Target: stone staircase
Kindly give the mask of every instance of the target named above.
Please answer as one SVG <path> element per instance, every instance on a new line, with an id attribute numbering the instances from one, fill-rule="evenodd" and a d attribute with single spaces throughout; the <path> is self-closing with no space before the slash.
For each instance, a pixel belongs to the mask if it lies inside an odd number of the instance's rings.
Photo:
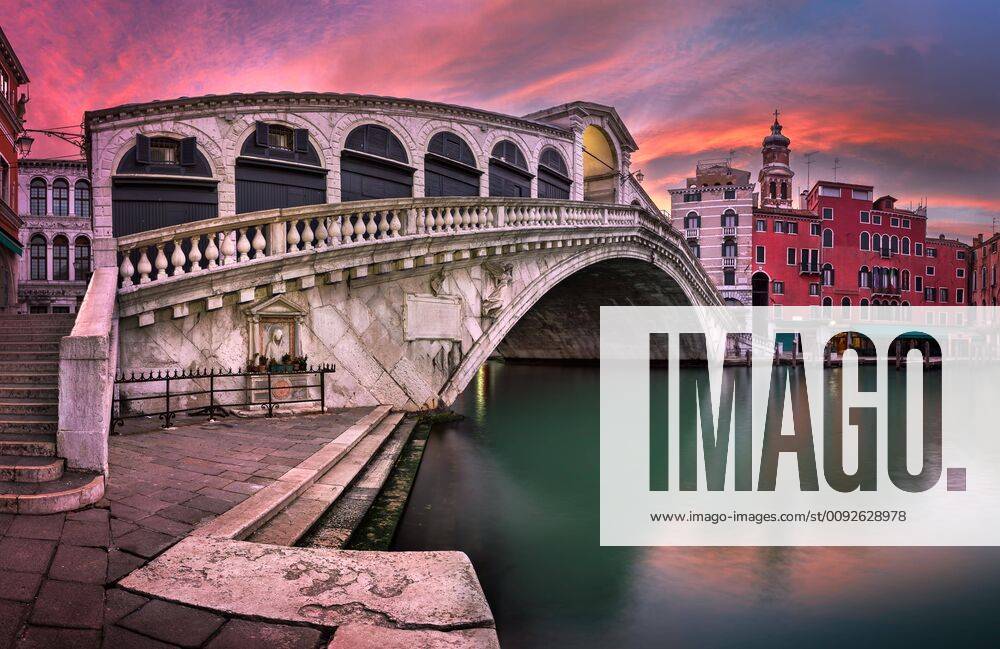
<path id="1" fill-rule="evenodd" d="M 75 316 L 69 314 L 34 314 L 30 315 L 0 315 L 0 513 L 44 514 L 71 510 L 96 502 L 104 493 L 104 477 L 97 473 L 67 470 L 63 459 L 56 456 L 56 433 L 58 425 L 58 372 L 60 339 L 72 330 Z"/>

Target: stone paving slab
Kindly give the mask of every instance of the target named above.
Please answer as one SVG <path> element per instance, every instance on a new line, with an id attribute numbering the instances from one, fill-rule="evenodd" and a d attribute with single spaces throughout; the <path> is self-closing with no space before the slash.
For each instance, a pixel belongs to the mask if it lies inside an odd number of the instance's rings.
<path id="1" fill-rule="evenodd" d="M 494 629 L 477 629 L 457 630 L 445 632 L 430 630 L 405 630 L 354 624 L 339 627 L 327 649 L 499 649 L 498 637 Z"/>
<path id="2" fill-rule="evenodd" d="M 358 623 L 399 628 L 423 628 L 435 630 L 494 626 L 492 614 L 468 557 L 462 552 L 368 552 L 285 547 L 209 538 L 189 537 L 120 582 L 122 586 L 142 594 L 227 613 L 283 621 L 331 626 Z"/>

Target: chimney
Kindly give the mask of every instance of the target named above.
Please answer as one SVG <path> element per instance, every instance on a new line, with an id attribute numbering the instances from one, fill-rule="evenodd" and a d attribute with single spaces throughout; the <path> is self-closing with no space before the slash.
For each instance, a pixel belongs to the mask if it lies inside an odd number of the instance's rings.
<path id="1" fill-rule="evenodd" d="M 802 210 L 808 209 L 808 190 L 804 189 L 800 192 L 799 199 L 799 209 L 804 209 Z"/>

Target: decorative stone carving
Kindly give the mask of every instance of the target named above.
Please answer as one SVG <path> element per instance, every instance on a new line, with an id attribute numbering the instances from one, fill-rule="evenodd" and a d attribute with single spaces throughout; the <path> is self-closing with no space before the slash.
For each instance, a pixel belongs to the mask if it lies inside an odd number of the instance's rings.
<path id="1" fill-rule="evenodd" d="M 307 313 L 291 300 L 281 295 L 277 295 L 252 306 L 245 310 L 248 328 L 248 358 L 253 358 L 259 353 L 268 358 L 279 360 L 286 354 L 293 356 L 301 355 L 299 330 Z"/>
<path id="2" fill-rule="evenodd" d="M 430 279 L 430 290 L 434 296 L 438 296 L 442 295 L 445 281 L 447 278 L 444 268 L 440 268 Z"/>
<path id="3" fill-rule="evenodd" d="M 482 267 L 485 273 L 482 296 L 481 314 L 483 318 L 494 319 L 498 315 L 504 304 L 503 295 L 503 289 L 513 283 L 513 265 L 509 263 L 501 264 L 497 262 L 488 261 L 483 263 Z"/>

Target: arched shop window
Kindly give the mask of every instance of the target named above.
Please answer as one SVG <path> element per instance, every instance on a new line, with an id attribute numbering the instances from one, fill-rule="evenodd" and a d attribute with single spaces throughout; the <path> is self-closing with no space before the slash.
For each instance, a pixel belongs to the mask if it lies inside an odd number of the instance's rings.
<path id="1" fill-rule="evenodd" d="M 311 143 L 307 129 L 296 129 L 280 124 L 257 122 L 253 132 L 243 142 L 236 163 L 236 213 L 242 213 L 263 210 L 326 203 L 327 169 L 323 168 L 319 153 Z"/>
<path id="2" fill-rule="evenodd" d="M 528 169 L 527 163 L 523 154 L 515 144 L 509 140 L 504 140 L 494 145 L 489 164 L 489 195 L 505 197 L 530 197 L 530 190 L 531 180 L 533 176 Z"/>
<path id="3" fill-rule="evenodd" d="M 212 176 L 211 167 L 206 157 L 198 150 L 196 138 L 149 137 L 138 133 L 134 145 L 123 157 L 117 168 L 112 187 L 112 211 L 113 233 L 115 237 L 216 217 L 218 213 L 217 182 Z"/>
<path id="4" fill-rule="evenodd" d="M 425 174 L 425 196 L 478 196 L 480 192 L 480 178 L 482 171 L 477 168 L 474 154 L 466 142 L 456 134 L 449 132 L 439 132 L 431 138 L 424 160 Z"/>
<path id="5" fill-rule="evenodd" d="M 91 273 L 91 247 L 90 240 L 84 236 L 78 236 L 75 242 L 74 259 L 74 279 L 77 281 L 88 281 Z"/>
<path id="6" fill-rule="evenodd" d="M 369 200 L 385 198 L 399 198 L 412 196 L 413 174 L 405 149 L 399 139 L 383 126 L 368 124 L 356 128 L 348 135 L 341 157 L 341 189 L 343 201 Z"/>
<path id="7" fill-rule="evenodd" d="M 59 235 L 53 239 L 52 250 L 52 280 L 69 280 L 69 244 L 68 240 L 65 236 Z"/>
<path id="8" fill-rule="evenodd" d="M 542 153 L 539 160 L 537 193 L 539 198 L 562 199 L 569 199 L 572 182 L 565 162 L 557 150 L 553 148 L 547 148 Z"/>
<path id="9" fill-rule="evenodd" d="M 47 280 L 47 244 L 44 236 L 40 234 L 36 234 L 31 237 L 29 245 L 30 275 L 30 280 Z"/>

